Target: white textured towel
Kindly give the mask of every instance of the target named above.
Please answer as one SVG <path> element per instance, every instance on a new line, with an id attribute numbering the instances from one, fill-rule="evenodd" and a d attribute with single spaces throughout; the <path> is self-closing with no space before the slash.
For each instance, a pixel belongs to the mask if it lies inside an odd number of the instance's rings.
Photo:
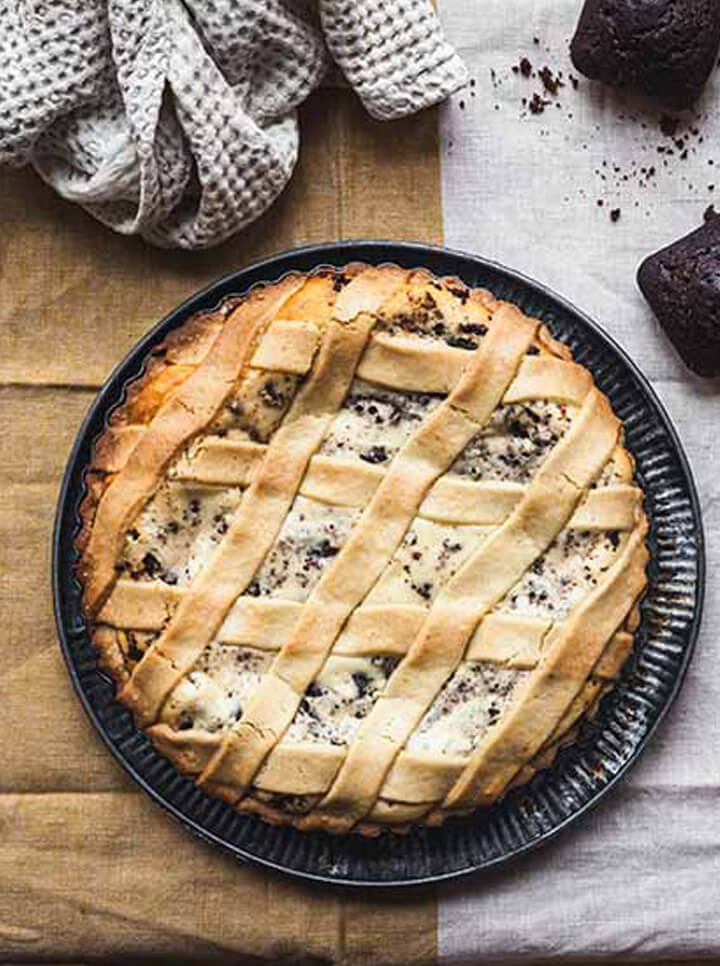
<path id="1" fill-rule="evenodd" d="M 31 164 L 64 197 L 77 202 L 106 225 L 126 234 L 138 233 L 154 244 L 192 248 L 215 245 L 258 217 L 272 203 L 290 178 L 298 153 L 297 107 L 320 82 L 334 59 L 373 116 L 388 120 L 439 102 L 465 82 L 465 68 L 446 41 L 428 0 L 201 0 L 0 0 L 0 163 Z"/>

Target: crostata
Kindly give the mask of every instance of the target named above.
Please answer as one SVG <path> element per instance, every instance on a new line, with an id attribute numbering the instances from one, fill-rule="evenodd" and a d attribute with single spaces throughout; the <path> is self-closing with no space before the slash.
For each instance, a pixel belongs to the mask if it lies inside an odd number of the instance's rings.
<path id="1" fill-rule="evenodd" d="M 401 830 L 487 806 L 547 764 L 611 685 L 632 649 L 647 560 L 644 504 L 618 418 L 590 375 L 540 322 L 488 293 L 420 270 L 353 265 L 286 277 L 191 319 L 154 349 L 94 448 L 77 545 L 85 611 L 103 665 L 117 681 L 118 697 L 162 754 L 207 791 L 272 822 L 335 832 Z"/>

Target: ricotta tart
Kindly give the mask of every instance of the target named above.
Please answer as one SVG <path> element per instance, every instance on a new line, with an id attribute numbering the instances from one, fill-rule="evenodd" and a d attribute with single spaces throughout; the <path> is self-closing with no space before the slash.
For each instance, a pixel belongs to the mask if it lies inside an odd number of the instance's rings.
<path id="1" fill-rule="evenodd" d="M 118 696 L 162 753 L 209 792 L 272 822 L 335 832 L 399 830 L 488 806 L 546 765 L 612 683 L 632 649 L 647 560 L 644 503 L 618 419 L 589 374 L 540 323 L 509 303 L 422 270 L 354 265 L 284 278 L 191 319 L 152 352 L 95 447 L 87 472 L 77 566 L 93 643 L 118 685 Z"/>

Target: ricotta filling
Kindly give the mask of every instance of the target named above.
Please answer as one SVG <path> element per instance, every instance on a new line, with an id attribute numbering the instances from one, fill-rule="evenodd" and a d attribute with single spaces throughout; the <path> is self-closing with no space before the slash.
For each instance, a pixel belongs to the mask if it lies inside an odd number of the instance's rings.
<path id="1" fill-rule="evenodd" d="M 209 428 L 209 434 L 236 441 L 249 441 L 259 443 L 267 443 L 282 421 L 293 400 L 302 378 L 298 375 L 251 370 L 247 375 L 236 392 L 229 397 Z"/>
<path id="2" fill-rule="evenodd" d="M 249 596 L 278 598 L 304 602 L 328 565 L 338 554 L 361 514 L 363 510 L 321 503 L 297 496 L 274 544 L 246 592 Z"/>
<path id="3" fill-rule="evenodd" d="M 518 583 L 494 609 L 499 612 L 562 621 L 599 582 L 616 558 L 628 537 L 620 532 L 563 530 L 544 555 L 537 558 Z"/>
<path id="4" fill-rule="evenodd" d="M 564 404 L 535 400 L 531 403 L 501 405 L 456 459 L 449 472 L 475 480 L 529 483 L 553 448 L 565 434 L 572 424 L 573 408 Z"/>
<path id="5" fill-rule="evenodd" d="M 330 457 L 349 457 L 359 459 L 369 464 L 387 467 L 394 456 L 407 439 L 440 403 L 444 397 L 436 394 L 404 392 L 384 388 L 359 379 L 355 379 L 346 400 L 333 421 L 329 431 L 318 452 L 322 455 Z"/>
<path id="6" fill-rule="evenodd" d="M 435 757 L 465 757 L 470 755 L 483 735 L 498 722 L 509 705 L 518 686 L 526 677 L 529 672 L 510 670 L 474 662 L 463 662 L 447 682 L 424 716 L 420 724 L 408 741 L 407 750 L 412 753 L 431 755 Z"/>
<path id="7" fill-rule="evenodd" d="M 352 658 L 348 657 L 334 656 L 329 658 L 319 675 L 308 688 L 295 718 L 286 732 L 282 741 L 292 743 L 311 743 L 350 746 L 363 720 L 369 713 L 398 662 L 396 658 L 381 656 Z"/>
<path id="8" fill-rule="evenodd" d="M 162 722 L 179 731 L 193 729 L 213 733 L 227 730 L 241 718 L 244 704 L 257 688 L 274 655 L 253 648 L 221 645 L 215 642 L 205 649 L 193 668 L 176 686 L 165 703 L 160 716 Z"/>
<path id="9" fill-rule="evenodd" d="M 242 497 L 242 489 L 235 487 L 223 488 L 171 482 L 164 483 L 143 509 L 127 532 L 119 564 L 123 576 L 142 581 L 159 580 L 169 585 L 188 586 L 206 564 L 227 531 L 232 517 Z"/>

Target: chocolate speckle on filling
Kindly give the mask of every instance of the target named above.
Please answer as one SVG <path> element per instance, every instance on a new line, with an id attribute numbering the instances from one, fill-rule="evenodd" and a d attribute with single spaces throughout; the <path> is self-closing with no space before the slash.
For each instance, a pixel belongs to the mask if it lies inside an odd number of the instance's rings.
<path id="1" fill-rule="evenodd" d="M 368 450 L 359 454 L 360 459 L 372 464 L 376 464 L 388 461 L 389 455 L 384 446 L 377 445 L 372 447 Z"/>
<path id="2" fill-rule="evenodd" d="M 458 328 L 460 333 L 482 336 L 486 335 L 488 330 L 486 325 L 479 323 L 461 323 Z"/>
<path id="3" fill-rule="evenodd" d="M 430 581 L 426 581 L 419 584 L 413 583 L 411 585 L 414 591 L 421 597 L 426 600 L 429 600 L 432 594 L 433 585 Z"/>
<path id="4" fill-rule="evenodd" d="M 313 557 L 326 558 L 335 556 L 339 551 L 339 547 L 334 545 L 325 537 L 316 544 L 309 547 L 306 552 L 308 557 Z"/>
<path id="5" fill-rule="evenodd" d="M 142 562 L 142 566 L 146 574 L 151 577 L 155 576 L 163 570 L 162 564 L 152 553 L 148 552 L 143 557 Z"/>
<path id="6" fill-rule="evenodd" d="M 472 350 L 476 349 L 478 344 L 475 340 L 462 336 L 450 335 L 445 338 L 445 341 L 449 346 L 467 350 Z"/>
<path id="7" fill-rule="evenodd" d="M 358 697 L 364 697 L 368 692 L 370 690 L 371 680 L 365 672 L 354 672 L 352 675 L 352 679 L 356 687 Z"/>
<path id="8" fill-rule="evenodd" d="M 260 396 L 265 403 L 272 408 L 285 408 L 288 402 L 287 393 L 279 390 L 275 380 L 268 380 L 265 384 L 260 392 Z"/>

